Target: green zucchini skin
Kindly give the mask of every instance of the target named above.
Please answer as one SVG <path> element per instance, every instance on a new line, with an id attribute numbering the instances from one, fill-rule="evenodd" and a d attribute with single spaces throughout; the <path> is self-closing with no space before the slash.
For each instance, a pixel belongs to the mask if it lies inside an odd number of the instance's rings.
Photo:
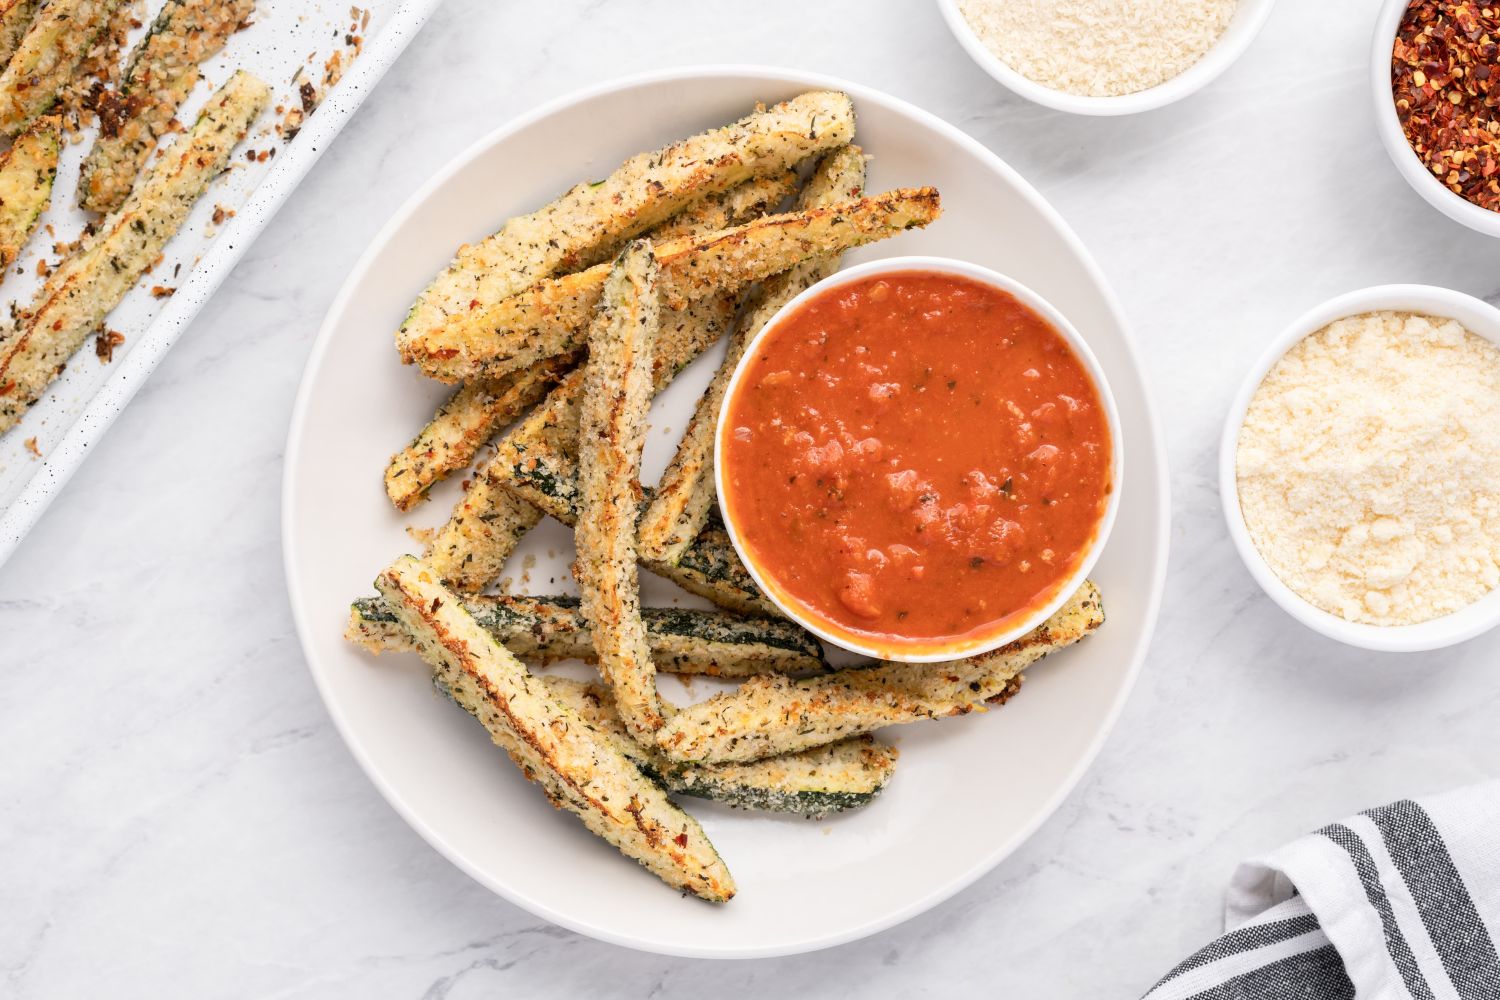
<path id="1" fill-rule="evenodd" d="M 816 674 L 830 671 L 817 640 L 792 622 L 739 618 L 722 612 L 671 608 L 646 608 L 643 613 L 652 654 L 659 669 L 669 673 L 741 678 L 770 673 Z M 577 596 L 483 596 L 464 599 L 464 605 L 478 623 L 520 659 L 541 665 L 568 659 L 592 660 L 594 654 L 592 634 L 581 615 Z M 376 652 L 411 649 L 410 643 L 389 606 L 379 596 L 353 601 L 347 638 Z"/>
<path id="2" fill-rule="evenodd" d="M 661 779 L 668 791 L 723 803 L 737 809 L 795 814 L 814 820 L 868 806 L 883 791 L 894 772 L 898 751 L 866 735 L 821 748 L 819 752 L 806 752 L 744 765 L 724 765 L 669 769 Z M 793 776 L 779 777 L 763 765 L 793 766 Z"/>
<path id="3" fill-rule="evenodd" d="M 783 618 L 783 614 L 761 591 L 739 557 L 725 528 L 714 510 L 708 524 L 680 555 L 675 563 L 643 561 L 645 567 L 688 591 L 727 609 L 741 614 L 771 618 Z"/>

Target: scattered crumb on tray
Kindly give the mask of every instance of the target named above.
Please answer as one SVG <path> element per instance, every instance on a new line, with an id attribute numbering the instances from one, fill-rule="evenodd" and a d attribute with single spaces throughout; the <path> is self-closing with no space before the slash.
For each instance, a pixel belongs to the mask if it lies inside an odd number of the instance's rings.
<path id="1" fill-rule="evenodd" d="M 114 350 L 125 342 L 123 334 L 113 330 L 105 330 L 96 335 L 95 344 L 95 353 L 101 364 L 108 364 L 112 361 Z"/>

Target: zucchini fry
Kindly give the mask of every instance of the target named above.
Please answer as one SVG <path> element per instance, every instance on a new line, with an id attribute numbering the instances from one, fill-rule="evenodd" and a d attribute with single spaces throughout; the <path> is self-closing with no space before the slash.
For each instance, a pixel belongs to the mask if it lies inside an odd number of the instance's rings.
<path id="1" fill-rule="evenodd" d="M 57 167 L 61 142 L 61 118 L 47 115 L 33 123 L 0 158 L 0 282 L 35 231 L 42 214 L 48 209 Z"/>
<path id="2" fill-rule="evenodd" d="M 799 681 L 783 677 L 759 677 L 748 680 L 737 690 L 679 710 L 658 734 L 658 745 L 670 759 L 696 763 L 744 762 L 798 752 L 887 726 L 964 714 L 984 707 L 986 702 L 1008 698 L 1018 687 L 1025 669 L 1048 654 L 1076 643 L 1104 623 L 1102 604 L 1095 585 L 1087 582 L 1052 617 L 1027 635 L 991 653 L 943 663 L 885 663 L 871 668 L 854 668 Z"/>
<path id="3" fill-rule="evenodd" d="M 497 484 L 482 477 L 475 480 L 461 498 L 447 521 L 434 537 L 424 558 L 446 584 L 463 593 L 477 593 L 500 575 L 508 558 L 520 541 L 545 516 L 541 510 Z"/>
<path id="4" fill-rule="evenodd" d="M 55 105 L 74 72 L 101 34 L 107 29 L 110 19 L 123 0 L 50 0 L 31 23 L 0 76 L 0 135 L 12 139 Z"/>
<path id="5" fill-rule="evenodd" d="M 670 792 L 718 801 L 742 809 L 800 814 L 808 818 L 820 818 L 870 804 L 893 776 L 899 751 L 866 735 L 796 754 L 751 763 L 715 765 L 685 765 L 671 761 L 659 752 L 635 742 L 623 724 L 609 692 L 602 686 L 551 675 L 543 680 L 553 698 L 573 711 L 614 743 L 615 747 L 645 774 Z"/>
<path id="6" fill-rule="evenodd" d="M 407 512 L 425 500 L 431 487 L 455 472 L 467 468 L 484 444 L 502 427 L 518 419 L 524 411 L 535 404 L 580 358 L 576 353 L 554 357 L 495 380 L 478 380 L 464 384 L 443 406 L 410 444 L 394 455 L 385 473 L 385 490 L 397 510 Z"/>
<path id="7" fill-rule="evenodd" d="M 676 563 L 644 562 L 646 568 L 657 575 L 669 580 L 688 592 L 704 598 L 721 607 L 740 614 L 773 618 L 783 617 L 782 613 L 759 589 L 740 559 L 725 529 L 715 518 L 709 524 L 681 555 Z"/>
<path id="8" fill-rule="evenodd" d="M 657 268 L 649 241 L 630 243 L 611 269 L 595 320 L 590 325 L 580 414 L 579 449 L 580 514 L 575 533 L 577 557 L 573 570 L 579 585 L 583 615 L 592 627 L 600 672 L 610 686 L 626 725 L 637 738 L 646 739 L 663 724 L 654 666 L 640 610 L 634 526 L 639 506 L 639 475 L 651 389 L 651 351 L 658 324 Z"/>
<path id="9" fill-rule="evenodd" d="M 111 212 L 125 200 L 161 135 L 168 131 L 176 113 L 201 78 L 201 63 L 214 56 L 254 10 L 255 0 L 168 0 L 131 56 L 117 91 L 103 94 L 99 110 L 101 131 L 80 170 L 79 205 L 88 211 Z"/>
<path id="10" fill-rule="evenodd" d="M 710 901 L 725 902 L 735 894 L 733 878 L 697 822 L 670 802 L 663 790 L 647 778 L 616 747 L 610 739 L 550 696 L 544 685 L 467 613 L 456 595 L 439 585 L 430 569 L 411 557 L 403 557 L 382 573 L 375 584 L 434 670 L 437 683 L 486 727 L 492 738 L 557 806 L 578 815 L 586 827 L 670 885 Z"/>
<path id="11" fill-rule="evenodd" d="M 0 352 L 0 433 L 13 427 L 59 373 L 75 351 L 131 289 L 187 218 L 190 209 L 215 177 L 226 168 L 230 154 L 267 103 L 270 91 L 266 84 L 244 71 L 236 73 L 213 97 L 190 132 L 178 139 L 153 167 L 118 211 L 107 217 L 77 253 L 61 263 L 44 284 L 24 321 Z M 43 16 L 52 17 L 61 0 L 52 0 Z"/>
<path id="12" fill-rule="evenodd" d="M 647 234 L 653 244 L 732 227 L 760 217 L 772 211 L 798 189 L 799 181 L 796 171 L 786 170 L 779 173 L 753 179 L 723 192 L 701 199 Z"/>
<path id="13" fill-rule="evenodd" d="M 44 0 L 0 0 L 0 68 L 8 64 L 34 20 Z"/>
<path id="14" fill-rule="evenodd" d="M 428 488 L 447 476 L 468 466 L 488 439 L 537 401 L 529 392 L 530 380 L 546 375 L 538 384 L 549 386 L 577 362 L 579 355 L 570 354 L 547 360 L 498 379 L 468 382 L 450 398 L 409 446 L 394 456 L 386 474 L 387 492 L 398 509 L 407 511 L 424 499 Z M 703 199 L 652 234 L 653 238 L 722 228 L 755 217 L 781 202 L 795 189 L 797 177 L 791 172 L 752 180 L 725 192 Z M 668 332 L 692 337 L 693 322 L 715 325 L 698 327 L 699 334 L 716 335 L 718 313 L 732 310 L 732 304 L 725 302 L 717 306 L 705 305 L 699 314 L 667 325 Z M 570 420 L 576 430 L 576 405 L 572 406 Z M 689 362 L 696 352 L 682 357 L 679 368 Z M 512 378 L 520 378 L 523 382 L 512 387 Z M 659 371 L 663 362 L 659 356 L 655 363 Z"/>
<path id="15" fill-rule="evenodd" d="M 780 174 L 805 158 L 850 142 L 854 129 L 854 110 L 848 95 L 831 92 L 809 92 L 730 124 L 634 157 L 601 181 L 578 185 L 538 212 L 510 220 L 499 232 L 477 244 L 462 247 L 449 267 L 421 294 L 395 337 L 403 359 L 445 356 L 463 342 L 486 333 L 479 319 L 485 308 L 525 289 L 537 280 L 609 259 L 623 243 L 653 228 L 698 199 L 757 177 Z"/>
<path id="16" fill-rule="evenodd" d="M 816 256 L 835 254 L 929 224 L 940 215 L 940 198 L 933 188 L 901 189 L 843 204 L 765 217 L 734 228 L 662 242 L 654 250 L 661 271 L 660 294 L 664 303 L 675 309 L 710 294 L 736 291 Z M 449 337 L 440 351 L 402 349 L 403 361 L 417 363 L 431 378 L 452 382 L 487 374 L 494 376 L 579 347 L 609 272 L 609 265 L 602 265 L 541 282 L 490 307 L 479 306 L 460 336 Z"/>
<path id="17" fill-rule="evenodd" d="M 643 608 L 642 614 L 653 661 L 661 672 L 739 679 L 766 673 L 826 673 L 829 669 L 819 644 L 807 632 L 789 621 L 746 619 L 716 611 L 673 608 Z M 575 597 L 479 596 L 462 598 L 464 607 L 487 632 L 525 663 L 543 665 L 570 659 L 595 660 L 594 635 Z M 352 604 L 345 639 L 374 653 L 412 650 L 410 638 L 382 598 L 360 598 Z"/>
<path id="18" fill-rule="evenodd" d="M 718 417 L 730 379 L 749 342 L 788 301 L 838 269 L 839 257 L 831 255 L 806 261 L 768 280 L 748 305 L 730 339 L 726 357 L 699 402 L 675 454 L 638 525 L 638 547 L 643 561 L 674 565 L 704 527 L 715 498 L 714 445 Z M 865 180 L 865 155 L 856 145 L 826 153 L 798 200 L 798 209 L 818 208 L 860 198 Z"/>

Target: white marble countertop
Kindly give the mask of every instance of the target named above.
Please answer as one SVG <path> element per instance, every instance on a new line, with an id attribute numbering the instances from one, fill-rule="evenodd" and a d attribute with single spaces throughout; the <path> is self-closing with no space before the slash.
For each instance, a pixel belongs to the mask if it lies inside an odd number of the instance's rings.
<path id="1" fill-rule="evenodd" d="M 914 0 L 762 0 L 750 7 L 649 0 L 517 2 L 448 0 L 0 575 L 0 985 L 4 996 L 472 997 L 508 994 L 691 996 L 793 991 L 825 996 L 1139 996 L 1164 970 L 1219 930 L 1223 886 L 1236 862 L 1355 809 L 1500 774 L 1498 634 L 1443 653 L 1385 658 L 1338 647 L 1295 624 L 1258 591 L 1232 551 L 1218 509 L 1213 466 L 1221 418 L 1239 378 L 1269 337 L 1300 311 L 1338 292 L 1386 281 L 1430 281 L 1500 301 L 1500 245 L 1449 223 L 1404 186 L 1376 140 L 1366 79 L 1370 0 L 1284 1 L 1247 57 L 1205 93 L 1161 112 L 1119 120 L 1072 119 L 1013 99 L 966 59 L 931 4 Z M 378 796 L 336 736 L 304 667 L 283 590 L 278 509 L 281 458 L 296 381 L 321 318 L 362 247 L 416 186 L 482 133 L 541 102 L 617 74 L 714 60 L 781 64 L 847 77 L 909 100 L 963 127 L 1011 162 L 1057 206 L 1099 258 L 1135 324 L 1167 427 L 1174 488 L 1173 552 L 1164 612 L 1144 675 L 1115 733 L 1080 788 L 1026 846 L 958 898 L 894 930 L 826 953 L 720 965 L 636 954 L 552 928 L 482 889 L 425 845 Z"/>

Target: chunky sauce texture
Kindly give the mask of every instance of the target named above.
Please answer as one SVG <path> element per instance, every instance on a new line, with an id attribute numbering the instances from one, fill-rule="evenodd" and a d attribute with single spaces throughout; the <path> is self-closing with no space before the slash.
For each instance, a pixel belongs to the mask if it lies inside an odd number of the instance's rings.
<path id="1" fill-rule="evenodd" d="M 759 339 L 726 410 L 720 445 L 726 511 L 754 566 L 784 601 L 801 607 L 829 633 L 893 652 L 930 652 L 999 634 L 1053 598 L 1083 558 L 1101 523 L 1111 489 L 1111 437 L 1098 390 L 1078 357 L 1051 323 L 1009 294 L 959 275 L 916 271 L 880 275 L 829 290 L 807 301 Z"/>

